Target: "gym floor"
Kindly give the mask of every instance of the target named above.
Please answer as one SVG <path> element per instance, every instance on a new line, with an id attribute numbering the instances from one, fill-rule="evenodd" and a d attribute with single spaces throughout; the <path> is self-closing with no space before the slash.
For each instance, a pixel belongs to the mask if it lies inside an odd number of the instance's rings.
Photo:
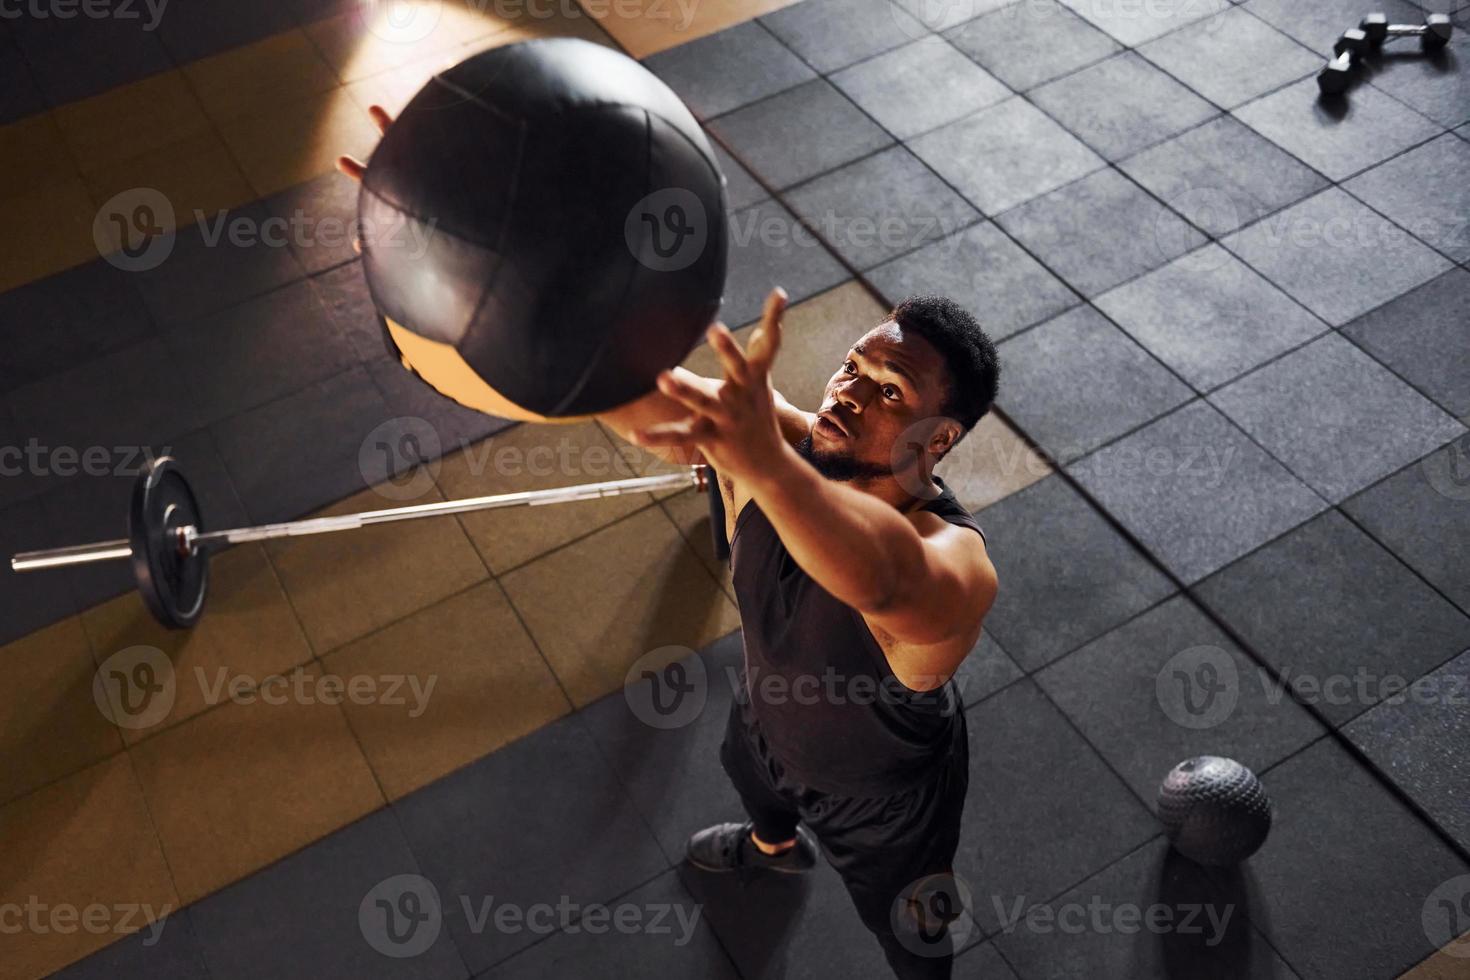
<path id="1" fill-rule="evenodd" d="M 186 464 L 214 528 L 656 472 L 597 424 L 517 426 L 457 409 L 387 359 L 347 234 L 356 188 L 331 170 L 336 154 L 371 151 L 370 102 L 397 109 L 433 71 L 479 49 L 532 36 L 579 35 L 642 57 L 708 125 L 729 181 L 733 254 L 723 320 L 747 325 L 773 283 L 792 294 L 776 386 L 809 408 L 849 342 L 907 293 L 944 292 L 968 306 L 1002 346 L 1000 406 L 940 469 L 986 528 L 1002 594 L 961 676 L 974 757 L 959 871 L 975 892 L 958 978 L 1470 977 L 1470 189 L 1470 13 L 1451 3 L 1457 37 L 1433 59 L 1408 43 L 1374 60 L 1343 104 L 1319 104 L 1313 75 L 1367 1 L 847 0 L 425 5 L 392 28 L 347 0 L 178 1 L 61 20 L 35 5 L 0 19 L 0 156 L 11 242 L 0 259 L 0 316 L 12 341 L 0 365 L 0 554 L 119 536 L 140 451 L 171 452 Z M 740 811 L 715 757 L 741 641 L 727 569 L 713 556 L 704 497 L 691 491 L 453 518 L 235 548 L 215 560 L 209 612 L 192 633 L 165 633 L 146 613 L 122 564 L 5 577 L 0 594 L 0 977 L 876 977 L 883 963 L 833 874 L 741 885 L 680 867 L 685 835 Z M 1277 808 L 1270 840 L 1238 873 L 1206 873 L 1170 854 L 1152 810 L 1158 780 L 1179 759 L 1231 755 L 1259 772 Z M 140 187 L 167 201 L 177 233 L 166 260 L 141 271 L 98 256 L 111 214 L 137 216 Z M 139 646 L 167 657 L 172 690 L 120 726 L 100 711 L 93 682 Z M 677 655 L 704 671 L 703 710 L 660 728 L 626 680 Z M 1139 927 L 1153 907 L 1207 904 L 1239 913 L 1220 931 Z M 1200 717 L 1177 667 L 1203 649 L 1229 704 Z M 404 913 L 429 910 L 410 950 L 359 915 L 390 892 Z M 1445 1 L 1388 2 L 1390 21 L 1414 23 Z M 247 235 L 215 237 L 221 211 Z"/>

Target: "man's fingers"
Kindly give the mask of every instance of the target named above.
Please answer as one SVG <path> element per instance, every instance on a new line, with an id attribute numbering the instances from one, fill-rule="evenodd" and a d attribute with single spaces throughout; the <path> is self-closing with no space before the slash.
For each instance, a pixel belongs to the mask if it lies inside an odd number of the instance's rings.
<path id="1" fill-rule="evenodd" d="M 355 180 L 361 181 L 366 168 L 365 164 L 350 156 L 344 155 L 338 157 L 336 163 L 338 170 Z"/>
<path id="2" fill-rule="evenodd" d="M 781 320 L 787 305 L 787 293 L 780 287 L 775 287 L 767 297 L 764 305 L 762 321 L 755 331 L 749 346 L 748 359 L 752 372 L 767 374 L 780 347 L 782 328 Z"/>
<path id="3" fill-rule="evenodd" d="M 723 414 L 723 405 L 716 396 L 682 381 L 669 371 L 664 371 L 658 376 L 657 385 L 661 392 L 694 412 L 706 415 Z"/>
<path id="4" fill-rule="evenodd" d="M 393 120 L 391 116 L 383 106 L 375 104 L 370 105 L 368 112 L 370 116 L 381 134 L 385 135 Z"/>
<path id="5" fill-rule="evenodd" d="M 631 439 L 636 445 L 653 448 L 673 447 L 685 449 L 690 452 L 696 451 L 698 442 L 709 434 L 711 427 L 707 419 L 697 418 L 688 420 L 661 424 L 634 431 Z"/>
<path id="6" fill-rule="evenodd" d="M 718 356 L 727 379 L 741 386 L 749 385 L 750 372 L 746 357 L 727 327 L 719 322 L 710 327 L 706 337 Z"/>

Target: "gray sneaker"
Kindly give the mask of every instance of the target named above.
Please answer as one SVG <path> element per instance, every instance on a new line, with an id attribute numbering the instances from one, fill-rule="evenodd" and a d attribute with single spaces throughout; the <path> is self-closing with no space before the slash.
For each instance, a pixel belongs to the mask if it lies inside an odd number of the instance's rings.
<path id="1" fill-rule="evenodd" d="M 798 826 L 795 845 L 778 855 L 764 854 L 751 839 L 753 822 L 737 823 L 730 822 L 717 824 L 699 831 L 689 838 L 686 848 L 688 862 L 695 867 L 710 872 L 718 872 L 767 870 L 791 874 L 806 873 L 815 866 L 817 850 L 815 840 L 805 827 Z"/>

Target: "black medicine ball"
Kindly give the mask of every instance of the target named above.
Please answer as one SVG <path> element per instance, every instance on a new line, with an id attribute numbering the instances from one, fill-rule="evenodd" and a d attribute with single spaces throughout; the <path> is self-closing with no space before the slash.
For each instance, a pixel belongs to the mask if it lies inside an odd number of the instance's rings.
<path id="1" fill-rule="evenodd" d="M 531 40 L 483 52 L 432 78 L 399 115 L 369 160 L 359 200 L 364 269 L 369 288 L 405 363 L 440 392 L 464 404 L 516 417 L 576 417 L 616 407 L 652 390 L 657 373 L 680 363 L 716 316 L 724 286 L 727 248 L 723 180 L 709 142 L 688 109 L 666 85 L 637 62 L 613 50 L 579 39 Z"/>

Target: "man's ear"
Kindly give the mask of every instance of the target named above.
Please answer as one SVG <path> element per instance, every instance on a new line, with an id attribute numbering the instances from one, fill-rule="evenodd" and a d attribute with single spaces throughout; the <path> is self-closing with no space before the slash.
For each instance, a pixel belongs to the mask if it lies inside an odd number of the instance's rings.
<path id="1" fill-rule="evenodd" d="M 934 458 L 942 458 L 947 452 L 960 438 L 964 431 L 957 421 L 946 419 L 939 423 L 930 437 L 928 447 L 929 454 Z"/>

